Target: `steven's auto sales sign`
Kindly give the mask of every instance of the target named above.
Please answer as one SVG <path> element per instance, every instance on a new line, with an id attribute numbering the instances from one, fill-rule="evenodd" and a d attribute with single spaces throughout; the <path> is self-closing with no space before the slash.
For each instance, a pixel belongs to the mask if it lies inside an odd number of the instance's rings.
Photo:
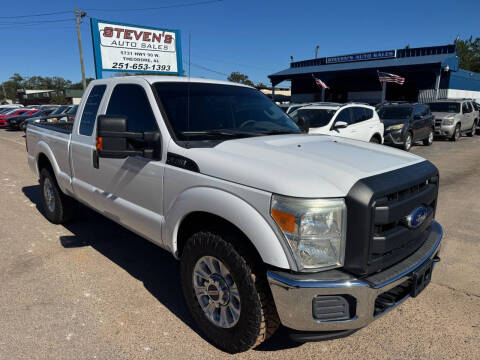
<path id="1" fill-rule="evenodd" d="M 181 65 L 180 32 L 177 30 L 168 30 L 109 22 L 95 19 L 91 19 L 92 33 L 96 66 L 97 78 L 101 77 L 101 71 L 120 71 L 158 73 L 181 74 Z"/>

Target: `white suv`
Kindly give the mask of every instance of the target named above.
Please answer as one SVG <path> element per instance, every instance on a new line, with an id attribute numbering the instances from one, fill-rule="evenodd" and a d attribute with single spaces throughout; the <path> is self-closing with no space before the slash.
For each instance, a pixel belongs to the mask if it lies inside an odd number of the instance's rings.
<path id="1" fill-rule="evenodd" d="M 308 129 L 308 134 L 326 134 L 382 144 L 383 140 L 384 126 L 377 114 L 374 107 L 362 104 L 354 103 L 345 104 L 331 103 L 321 103 L 304 106 L 296 110 L 289 115 L 301 128 Z"/>

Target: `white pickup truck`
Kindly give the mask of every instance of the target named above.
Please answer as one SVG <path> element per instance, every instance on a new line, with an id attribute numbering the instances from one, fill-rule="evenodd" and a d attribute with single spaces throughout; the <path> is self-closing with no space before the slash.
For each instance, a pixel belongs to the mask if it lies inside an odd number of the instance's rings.
<path id="1" fill-rule="evenodd" d="M 438 259 L 443 228 L 434 220 L 439 183 L 438 171 L 431 163 L 415 155 L 379 145 L 336 137 L 303 134 L 291 119 L 262 93 L 247 86 L 210 80 L 152 76 L 133 76 L 92 81 L 86 91 L 73 124 L 32 123 L 27 126 L 26 137 L 29 165 L 39 179 L 45 216 L 53 223 L 64 223 L 74 216 L 76 200 L 83 203 L 171 252 L 181 263 L 181 284 L 187 304 L 197 325 L 217 347 L 229 352 L 244 351 L 268 339 L 282 323 L 297 342 L 345 336 L 365 326 L 409 297 L 414 297 L 429 284 L 433 267 Z"/>

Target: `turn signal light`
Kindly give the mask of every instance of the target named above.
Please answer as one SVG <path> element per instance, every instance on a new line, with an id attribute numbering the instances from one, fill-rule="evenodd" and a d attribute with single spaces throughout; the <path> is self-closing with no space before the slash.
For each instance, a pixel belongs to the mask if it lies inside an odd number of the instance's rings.
<path id="1" fill-rule="evenodd" d="M 96 149 L 99 151 L 103 150 L 103 138 L 97 136 L 96 139 Z"/>
<path id="2" fill-rule="evenodd" d="M 274 219 L 282 230 L 290 233 L 294 233 L 295 231 L 295 215 L 284 212 L 276 209 L 272 209 L 271 214 Z"/>

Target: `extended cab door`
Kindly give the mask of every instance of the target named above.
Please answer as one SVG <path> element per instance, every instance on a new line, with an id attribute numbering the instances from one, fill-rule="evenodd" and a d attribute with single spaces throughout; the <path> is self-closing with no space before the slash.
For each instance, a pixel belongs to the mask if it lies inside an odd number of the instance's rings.
<path id="1" fill-rule="evenodd" d="M 124 159 L 100 158 L 98 162 L 98 169 L 91 164 L 96 192 L 95 201 L 99 204 L 99 208 L 109 217 L 147 238 L 161 245 L 161 227 L 164 219 L 163 210 L 163 185 L 164 163 L 159 160 L 154 160 L 139 156 L 132 156 Z M 158 123 L 163 120 L 155 117 L 152 105 L 156 106 L 156 112 L 159 114 L 155 99 L 149 84 L 144 79 L 129 79 L 128 83 L 122 81 L 113 86 L 105 111 L 105 115 L 118 115 L 127 117 L 127 126 L 129 131 L 138 132 L 159 131 Z M 162 154 L 162 158 L 166 158 L 166 154 Z"/>
<path id="2" fill-rule="evenodd" d="M 95 196 L 95 189 L 94 185 L 95 181 L 92 165 L 94 154 L 96 150 L 95 145 L 95 137 L 94 130 L 97 114 L 102 105 L 104 106 L 105 102 L 104 96 L 107 88 L 106 84 L 99 84 L 89 88 L 85 94 L 86 100 L 81 103 L 78 109 L 74 129 L 73 127 L 70 148 L 70 159 L 72 170 L 72 187 L 78 199 L 95 208 L 97 205 L 94 200 Z"/>

